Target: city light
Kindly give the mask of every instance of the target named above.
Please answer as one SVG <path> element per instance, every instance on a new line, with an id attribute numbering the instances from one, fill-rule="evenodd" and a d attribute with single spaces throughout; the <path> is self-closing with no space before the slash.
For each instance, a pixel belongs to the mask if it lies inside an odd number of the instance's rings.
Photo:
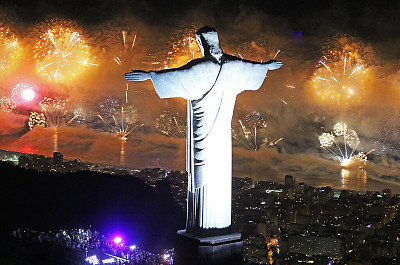
<path id="1" fill-rule="evenodd" d="M 118 236 L 119 237 L 115 237 L 113 240 L 114 243 L 116 244 L 120 244 L 122 242 L 122 238 Z"/>
<path id="2" fill-rule="evenodd" d="M 99 260 L 96 255 L 92 255 L 94 256 L 90 256 L 85 259 L 85 260 L 91 264 L 95 265 L 98 264 L 99 264 Z"/>

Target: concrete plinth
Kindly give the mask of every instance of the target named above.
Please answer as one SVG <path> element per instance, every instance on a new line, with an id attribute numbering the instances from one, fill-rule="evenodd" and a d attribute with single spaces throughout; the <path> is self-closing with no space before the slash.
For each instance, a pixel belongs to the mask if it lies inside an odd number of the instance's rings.
<path id="1" fill-rule="evenodd" d="M 178 230 L 178 236 L 175 247 L 174 265 L 243 265 L 243 243 L 240 233 L 234 233 L 226 235 L 209 237 L 199 237 L 186 232 L 186 230 Z"/>

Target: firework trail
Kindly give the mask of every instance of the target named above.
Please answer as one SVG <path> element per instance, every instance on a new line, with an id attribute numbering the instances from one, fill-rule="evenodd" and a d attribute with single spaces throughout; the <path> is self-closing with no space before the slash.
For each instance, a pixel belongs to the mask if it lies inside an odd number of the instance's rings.
<path id="1" fill-rule="evenodd" d="M 129 60 L 132 57 L 133 49 L 135 45 L 137 35 L 132 33 L 132 37 L 128 35 L 127 31 L 122 31 L 122 35 L 123 45 L 122 50 L 120 49 L 115 53 L 117 53 L 113 58 L 114 62 L 118 65 L 120 66 L 124 64 L 125 63 L 130 63 Z M 131 42 L 131 44 L 128 43 Z"/>
<path id="2" fill-rule="evenodd" d="M 273 58 L 273 60 L 275 60 L 277 56 L 280 52 L 280 50 L 278 50 Z"/>
<path id="3" fill-rule="evenodd" d="M 65 123 L 68 125 L 72 122 L 79 123 L 77 124 L 81 124 L 85 123 L 86 119 L 86 115 L 85 111 L 81 108 L 78 108 L 73 111 L 73 115 L 71 119 L 67 122 Z"/>
<path id="4" fill-rule="evenodd" d="M 270 140 L 267 138 L 264 139 L 263 142 L 267 147 L 268 148 L 272 148 L 276 146 L 279 142 L 283 140 L 283 138 L 281 137 L 275 140 Z"/>

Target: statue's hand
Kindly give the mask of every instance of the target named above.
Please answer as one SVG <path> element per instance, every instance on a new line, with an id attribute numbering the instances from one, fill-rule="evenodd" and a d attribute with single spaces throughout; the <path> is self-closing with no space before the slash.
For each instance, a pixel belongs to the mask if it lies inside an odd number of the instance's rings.
<path id="1" fill-rule="evenodd" d="M 150 79 L 151 77 L 150 73 L 142 70 L 134 70 L 130 72 L 125 74 L 124 76 L 125 78 L 126 79 L 130 81 L 144 81 Z"/>
<path id="2" fill-rule="evenodd" d="M 268 70 L 275 70 L 280 68 L 283 64 L 281 61 L 271 60 L 270 60 L 267 62 L 266 63 L 268 66 Z"/>

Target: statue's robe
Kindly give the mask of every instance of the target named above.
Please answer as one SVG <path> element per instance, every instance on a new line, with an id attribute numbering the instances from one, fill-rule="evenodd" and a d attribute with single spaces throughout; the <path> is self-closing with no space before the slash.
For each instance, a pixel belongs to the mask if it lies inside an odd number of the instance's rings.
<path id="1" fill-rule="evenodd" d="M 187 138 L 186 161 L 188 176 L 187 232 L 192 232 L 196 234 L 205 234 L 201 231 L 220 230 L 229 229 L 231 221 L 232 163 L 232 149 L 231 122 L 236 98 L 238 94 L 245 90 L 256 90 L 262 85 L 268 69 L 268 65 L 261 63 L 244 60 L 224 53 L 220 64 L 212 55 L 193 60 L 180 68 L 151 72 L 151 79 L 160 98 L 169 98 L 180 97 L 187 100 Z"/>

